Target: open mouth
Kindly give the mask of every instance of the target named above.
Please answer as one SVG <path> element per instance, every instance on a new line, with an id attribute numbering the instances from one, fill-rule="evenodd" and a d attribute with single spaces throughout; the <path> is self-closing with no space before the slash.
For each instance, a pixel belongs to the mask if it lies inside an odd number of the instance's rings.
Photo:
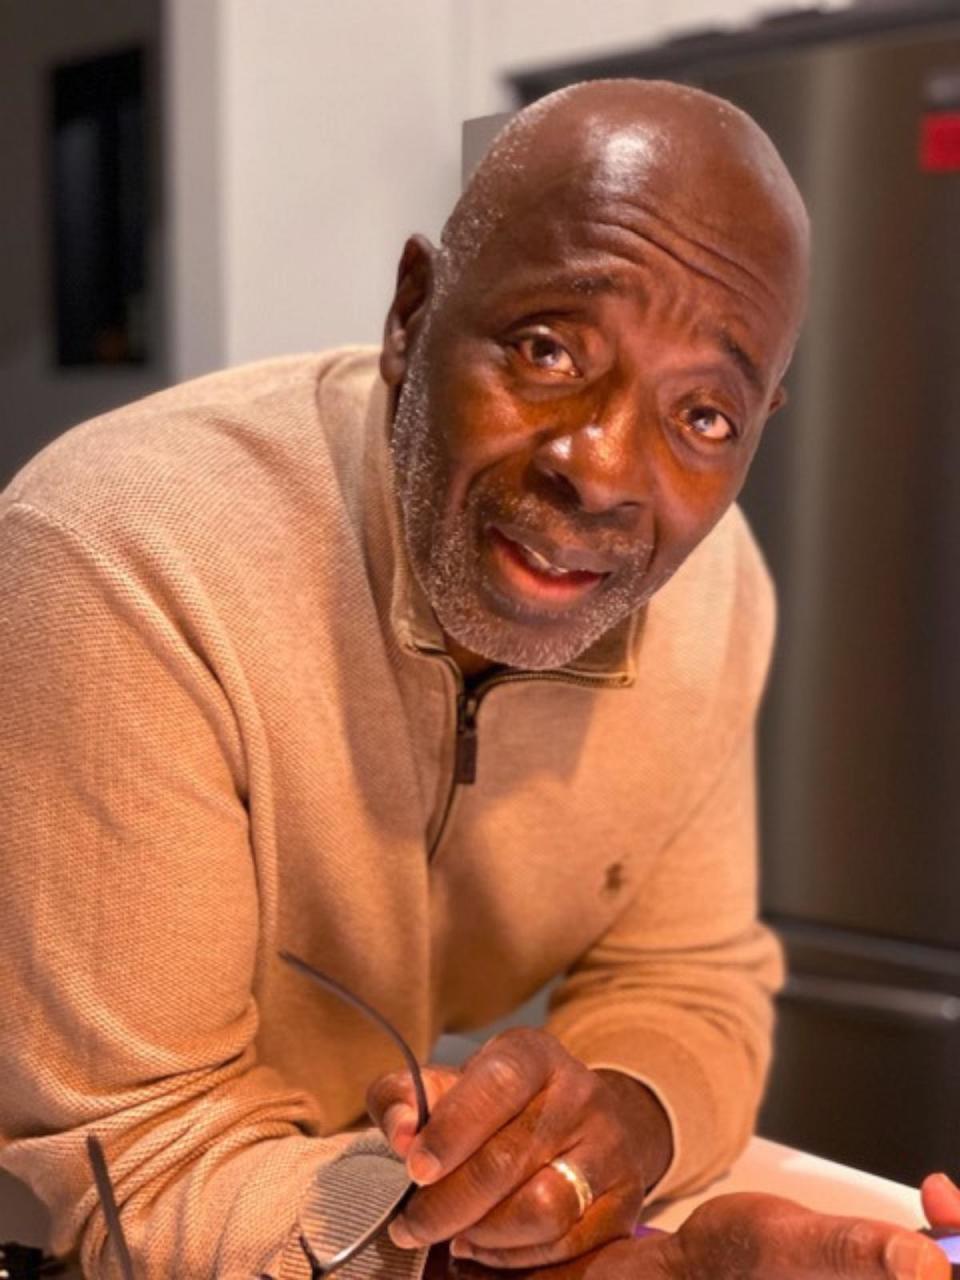
<path id="1" fill-rule="evenodd" d="M 498 527 L 490 525 L 487 529 L 498 585 L 514 598 L 533 608 L 563 609 L 577 603 L 597 588 L 611 574 L 607 571 L 578 568 L 556 563 L 542 551 L 528 544 L 519 532 L 510 537 Z"/>

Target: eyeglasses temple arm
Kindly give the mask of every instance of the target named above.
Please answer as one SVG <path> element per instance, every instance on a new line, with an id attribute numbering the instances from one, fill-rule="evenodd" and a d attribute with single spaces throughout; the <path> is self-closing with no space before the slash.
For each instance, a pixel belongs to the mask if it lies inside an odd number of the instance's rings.
<path id="1" fill-rule="evenodd" d="M 417 1113 L 417 1133 L 425 1126 L 429 1118 L 429 1109 L 421 1071 L 415 1055 L 399 1031 L 382 1015 L 368 1003 L 335 980 L 288 951 L 282 950 L 278 953 L 282 960 L 365 1015 L 390 1037 L 400 1051 L 411 1074 L 415 1094 Z"/>
<path id="2" fill-rule="evenodd" d="M 124 1280 L 135 1280 L 133 1266 L 125 1236 L 121 1223 L 114 1190 L 101 1143 L 94 1135 L 87 1135 L 87 1151 L 108 1228 L 108 1236 L 117 1254 Z"/>

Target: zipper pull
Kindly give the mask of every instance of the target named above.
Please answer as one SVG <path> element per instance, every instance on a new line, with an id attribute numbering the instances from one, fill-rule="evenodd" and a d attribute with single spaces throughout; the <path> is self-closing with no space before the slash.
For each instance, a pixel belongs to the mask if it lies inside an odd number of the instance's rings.
<path id="1" fill-rule="evenodd" d="M 457 731 L 455 749 L 454 776 L 455 783 L 461 785 L 470 785 L 476 782 L 478 743 L 476 719 L 477 700 L 462 693 L 458 698 Z"/>

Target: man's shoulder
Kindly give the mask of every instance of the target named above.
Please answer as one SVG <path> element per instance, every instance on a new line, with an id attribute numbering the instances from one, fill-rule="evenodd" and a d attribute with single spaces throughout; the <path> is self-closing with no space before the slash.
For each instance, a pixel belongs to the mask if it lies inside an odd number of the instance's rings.
<path id="1" fill-rule="evenodd" d="M 53 441 L 21 470 L 0 498 L 0 510 L 18 504 L 28 505 L 94 539 L 138 528 L 159 530 L 167 523 L 195 519 L 203 524 L 244 505 L 262 506 L 275 498 L 278 514 L 294 493 L 304 500 L 312 485 L 321 490 L 329 485 L 331 462 L 330 436 L 361 420 L 375 375 L 375 353 L 362 347 L 276 358 L 208 374 L 170 388 L 80 424 Z"/>

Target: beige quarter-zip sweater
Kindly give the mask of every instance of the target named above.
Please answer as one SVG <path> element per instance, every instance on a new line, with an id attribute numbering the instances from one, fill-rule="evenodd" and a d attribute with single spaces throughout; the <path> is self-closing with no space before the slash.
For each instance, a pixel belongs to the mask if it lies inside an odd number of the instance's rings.
<path id="1" fill-rule="evenodd" d="M 30 1184 L 51 1209 L 57 1250 L 79 1249 L 89 1275 L 116 1275 L 83 1144 L 95 1132 L 106 1148 L 139 1278 L 307 1275 L 296 1237 L 309 1216 L 339 1213 L 336 1195 L 314 1186 L 325 1161 L 356 1138 L 367 1083 L 399 1062 L 384 1037 L 277 960 L 284 947 L 338 978 L 393 1019 L 424 1059 L 439 1032 L 485 1024 L 563 972 L 548 1026 L 589 1065 L 618 1067 L 650 1085 L 670 1112 L 677 1151 L 661 1191 L 684 1192 L 723 1170 L 749 1136 L 767 1064 L 779 950 L 755 918 L 754 717 L 770 651 L 773 609 L 769 582 L 740 512 L 732 510 L 646 609 L 566 670 L 498 678 L 466 706 L 432 616 L 406 569 L 391 489 L 384 390 L 370 350 L 271 361 L 195 381 L 83 425 L 37 456 L 0 498 L 0 1164 Z M 400 1253 L 387 1244 L 352 1264 L 357 1276 L 387 1272 Z M 469 776 L 471 717 L 477 745 L 475 781 Z"/>

